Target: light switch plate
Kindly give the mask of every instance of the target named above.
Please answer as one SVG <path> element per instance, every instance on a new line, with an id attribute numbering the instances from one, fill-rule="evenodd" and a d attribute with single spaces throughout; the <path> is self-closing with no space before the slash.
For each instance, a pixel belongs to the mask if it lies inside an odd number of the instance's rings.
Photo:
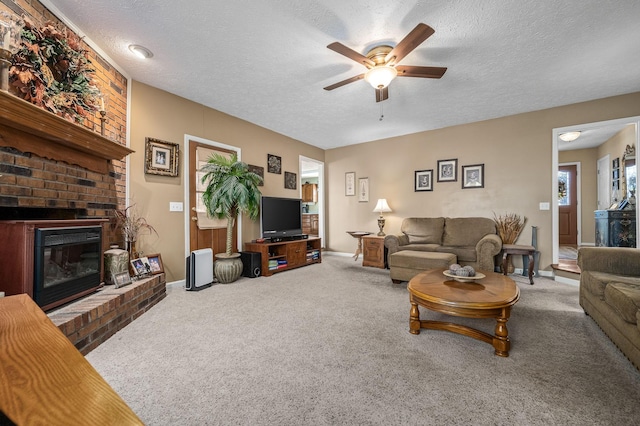
<path id="1" fill-rule="evenodd" d="M 542 210 L 550 210 L 550 203 L 548 202 L 540 202 L 539 205 L 539 209 Z"/>
<path id="2" fill-rule="evenodd" d="M 170 211 L 175 212 L 182 212 L 183 210 L 183 203 L 181 202 L 170 202 Z"/>

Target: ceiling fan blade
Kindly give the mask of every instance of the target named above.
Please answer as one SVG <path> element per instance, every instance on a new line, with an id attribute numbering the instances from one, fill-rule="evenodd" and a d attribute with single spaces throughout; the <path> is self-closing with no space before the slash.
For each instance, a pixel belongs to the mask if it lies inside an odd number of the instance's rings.
<path id="1" fill-rule="evenodd" d="M 390 51 L 385 58 L 385 64 L 390 65 L 397 64 L 407 55 L 434 33 L 436 31 L 429 26 L 423 23 L 419 23 L 413 30 Z"/>
<path id="2" fill-rule="evenodd" d="M 375 63 L 366 57 L 361 54 L 338 42 L 333 42 L 326 47 L 332 50 L 369 68 L 375 67 Z"/>
<path id="3" fill-rule="evenodd" d="M 412 77 L 433 78 L 438 79 L 442 77 L 448 68 L 444 67 L 438 67 L 416 66 L 402 66 L 400 65 L 395 67 L 397 71 L 397 77 Z"/>
<path id="4" fill-rule="evenodd" d="M 382 89 L 377 89 L 375 90 L 376 96 L 376 102 L 380 102 L 385 100 L 388 99 L 389 94 L 388 93 L 388 87 L 386 87 Z"/>
<path id="5" fill-rule="evenodd" d="M 329 91 L 345 85 L 362 79 L 364 78 L 364 74 L 361 74 L 350 78 L 331 85 L 323 88 L 325 90 Z"/>

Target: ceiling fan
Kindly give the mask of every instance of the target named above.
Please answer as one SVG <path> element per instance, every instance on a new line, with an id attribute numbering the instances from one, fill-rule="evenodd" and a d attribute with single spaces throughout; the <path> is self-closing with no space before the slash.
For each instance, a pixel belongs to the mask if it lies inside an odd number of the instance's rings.
<path id="1" fill-rule="evenodd" d="M 394 47 L 383 45 L 372 48 L 365 56 L 338 42 L 331 43 L 326 47 L 369 68 L 367 72 L 323 88 L 329 91 L 364 78 L 374 87 L 376 94 L 376 103 L 388 99 L 388 84 L 397 76 L 402 77 L 441 78 L 446 71 L 447 67 L 432 67 L 403 65 L 397 65 L 401 60 L 435 32 L 431 27 L 420 22 L 409 34 Z"/>

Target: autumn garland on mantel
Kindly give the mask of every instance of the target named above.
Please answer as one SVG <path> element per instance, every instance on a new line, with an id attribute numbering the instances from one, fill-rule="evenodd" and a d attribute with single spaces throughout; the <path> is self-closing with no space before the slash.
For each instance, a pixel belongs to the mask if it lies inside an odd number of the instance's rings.
<path id="1" fill-rule="evenodd" d="M 9 75 L 11 87 L 17 95 L 34 104 L 68 120 L 82 123 L 89 114 L 97 111 L 101 95 L 93 79 L 94 71 L 88 58 L 88 52 L 82 48 L 80 38 L 70 31 L 59 31 L 50 23 L 39 29 L 25 17 L 21 37 L 22 41 L 19 49 L 13 56 Z"/>

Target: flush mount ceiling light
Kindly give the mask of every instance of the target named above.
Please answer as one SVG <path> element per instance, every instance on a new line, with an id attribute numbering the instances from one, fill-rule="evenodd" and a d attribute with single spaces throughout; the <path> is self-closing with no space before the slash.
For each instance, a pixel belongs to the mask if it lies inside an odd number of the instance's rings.
<path id="1" fill-rule="evenodd" d="M 567 132 L 562 134 L 561 133 L 559 137 L 562 141 L 569 142 L 576 140 L 581 134 L 581 132 L 579 131 L 574 131 L 572 132 Z"/>
<path id="2" fill-rule="evenodd" d="M 133 44 L 128 46 L 129 50 L 135 54 L 139 57 L 143 59 L 148 59 L 152 57 L 153 57 L 153 53 L 148 49 L 142 46 Z"/>

